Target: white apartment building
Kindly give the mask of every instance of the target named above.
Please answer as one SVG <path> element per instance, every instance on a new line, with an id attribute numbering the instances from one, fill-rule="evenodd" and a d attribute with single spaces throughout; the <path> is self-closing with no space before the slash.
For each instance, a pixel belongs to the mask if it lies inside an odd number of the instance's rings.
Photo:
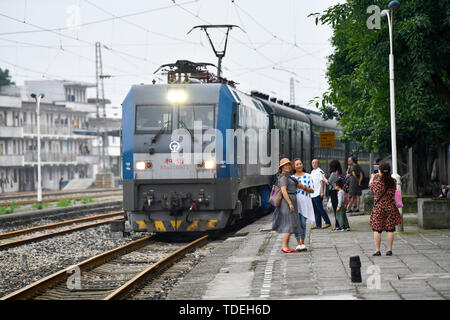
<path id="1" fill-rule="evenodd" d="M 87 88 L 95 87 L 95 84 L 74 81 L 56 80 L 43 80 L 41 81 L 26 81 L 24 86 L 8 86 L 0 88 L 0 192 L 32 191 L 36 189 L 37 179 L 37 123 L 36 102 L 29 96 L 33 92 L 37 94 L 44 93 L 45 97 L 41 100 L 40 111 L 41 115 L 40 122 L 42 188 L 53 190 L 59 188 L 59 181 L 62 176 L 64 180 L 70 180 L 75 178 L 94 177 L 101 159 L 95 147 L 97 137 L 84 135 L 74 134 L 72 130 L 89 129 L 89 118 L 96 115 L 96 104 L 87 99 Z M 108 163 L 114 163 L 111 159 Z"/>

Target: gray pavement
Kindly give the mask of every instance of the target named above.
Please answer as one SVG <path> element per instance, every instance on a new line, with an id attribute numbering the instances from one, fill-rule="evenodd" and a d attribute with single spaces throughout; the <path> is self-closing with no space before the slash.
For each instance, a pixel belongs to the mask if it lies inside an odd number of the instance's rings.
<path id="1" fill-rule="evenodd" d="M 405 215 L 405 223 L 404 232 L 396 232 L 393 248 L 393 256 L 385 256 L 386 248 L 386 238 L 383 232 L 381 251 L 383 256 L 373 257 L 374 250 L 373 235 L 369 225 L 369 216 L 349 216 L 351 231 L 345 232 L 332 232 L 331 228 L 319 230 L 308 230 L 306 244 L 308 251 L 299 253 L 281 253 L 281 235 L 271 231 L 271 213 L 252 224 L 242 229 L 232 237 L 212 242 L 208 246 L 210 254 L 191 271 L 169 295 L 167 299 L 371 299 L 395 300 L 404 299 L 450 299 L 450 229 L 436 230 L 424 230 L 417 228 L 417 215 Z M 353 284 L 351 280 L 349 262 L 350 256 L 359 256 L 361 261 L 362 284 Z M 295 249 L 295 239 L 291 235 L 290 245 Z"/>

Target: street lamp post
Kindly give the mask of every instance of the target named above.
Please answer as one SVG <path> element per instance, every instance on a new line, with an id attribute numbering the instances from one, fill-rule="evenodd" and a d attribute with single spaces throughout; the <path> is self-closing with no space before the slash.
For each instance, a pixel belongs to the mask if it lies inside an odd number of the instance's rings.
<path id="1" fill-rule="evenodd" d="M 38 177 L 37 198 L 37 202 L 40 203 L 42 202 L 42 193 L 41 172 L 41 155 L 40 148 L 41 150 L 40 135 L 40 103 L 41 99 L 45 96 L 43 93 L 38 94 L 38 95 L 32 92 L 31 97 L 35 99 L 36 103 L 37 121 L 37 150 L 38 168 L 37 166 L 38 173 Z"/>
<path id="2" fill-rule="evenodd" d="M 390 109 L 391 131 L 392 160 L 392 176 L 397 182 L 396 186 L 397 190 L 401 190 L 401 181 L 400 176 L 397 169 L 397 156 L 396 133 L 395 106 L 394 74 L 394 66 L 393 43 L 392 31 L 393 29 L 393 15 L 394 11 L 400 7 L 400 1 L 391 1 L 388 6 L 389 9 L 382 10 L 381 15 L 382 16 L 387 18 L 389 30 L 390 51 L 389 58 L 389 69 L 390 91 Z M 403 215 L 402 208 L 399 209 L 402 220 L 402 223 L 399 227 L 399 231 L 403 232 Z"/>

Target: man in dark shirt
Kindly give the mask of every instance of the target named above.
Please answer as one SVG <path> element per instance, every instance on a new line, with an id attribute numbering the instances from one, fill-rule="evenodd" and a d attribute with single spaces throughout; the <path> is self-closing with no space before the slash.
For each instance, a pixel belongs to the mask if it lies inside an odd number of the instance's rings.
<path id="1" fill-rule="evenodd" d="M 360 201 L 362 180 L 363 180 L 362 168 L 358 165 L 356 157 L 353 156 L 348 158 L 348 166 L 347 177 L 349 181 L 349 192 L 350 200 L 347 207 L 347 212 L 359 212 Z M 352 208 L 354 205 L 355 209 L 353 211 Z"/>

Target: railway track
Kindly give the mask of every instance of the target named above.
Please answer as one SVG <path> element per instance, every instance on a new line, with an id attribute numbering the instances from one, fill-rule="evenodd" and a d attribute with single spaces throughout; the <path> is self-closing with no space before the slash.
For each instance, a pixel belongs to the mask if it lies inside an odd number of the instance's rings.
<path id="1" fill-rule="evenodd" d="M 78 195 L 78 196 L 65 197 L 49 198 L 44 198 L 43 197 L 42 202 L 56 202 L 62 200 L 72 200 L 81 198 L 82 196 Z M 90 195 L 87 197 L 92 198 L 99 198 L 115 196 L 120 196 L 124 194 L 121 190 L 120 192 L 116 192 L 99 194 Z M 25 205 L 38 203 L 37 202 L 36 198 L 31 200 L 24 200 L 15 201 L 13 202 L 17 205 Z M 9 206 L 14 203 L 12 202 L 14 201 L 3 201 L 5 202 L 0 202 L 0 206 Z"/>
<path id="2" fill-rule="evenodd" d="M 55 223 L 32 227 L 0 234 L 0 250 L 14 246 L 43 239 L 46 238 L 95 226 L 96 226 L 118 220 L 123 219 L 124 210 L 114 212 L 91 216 L 63 221 Z"/>
<path id="3" fill-rule="evenodd" d="M 100 193 L 122 191 L 122 188 L 99 188 L 97 189 L 80 189 L 56 191 L 51 191 L 43 192 L 42 195 L 44 197 L 64 195 L 83 194 L 91 194 Z M 0 201 L 9 200 L 28 198 L 33 198 L 37 196 L 37 192 L 16 192 L 14 193 L 10 193 L 0 194 Z"/>
<path id="4" fill-rule="evenodd" d="M 93 300 L 109 300 L 124 299 L 138 288 L 147 285 L 155 277 L 177 261 L 181 259 L 189 252 L 209 242 L 209 237 L 205 235 L 189 243 L 169 243 L 156 241 L 154 236 L 145 237 L 86 260 L 74 266 L 69 267 L 46 277 L 19 290 L 3 297 L 0 300 L 16 300 L 25 299 L 48 300 L 69 300 L 74 299 Z"/>

